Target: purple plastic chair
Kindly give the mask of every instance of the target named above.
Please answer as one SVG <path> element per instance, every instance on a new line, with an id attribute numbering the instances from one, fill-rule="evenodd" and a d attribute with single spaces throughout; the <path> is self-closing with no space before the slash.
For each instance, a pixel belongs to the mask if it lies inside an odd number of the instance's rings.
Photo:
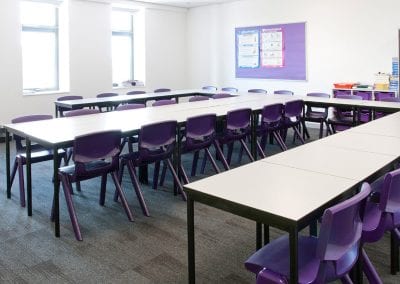
<path id="1" fill-rule="evenodd" d="M 274 137 L 280 147 L 283 151 L 287 150 L 287 146 L 286 146 L 280 133 L 284 129 L 283 120 L 283 115 L 284 105 L 280 103 L 275 104 L 264 106 L 264 107 L 261 113 L 261 121 L 257 128 L 257 137 L 261 137 L 261 143 L 257 145 L 259 151 L 262 157 L 265 157 L 264 150 L 265 149 L 268 135 Z"/>
<path id="2" fill-rule="evenodd" d="M 96 98 L 100 98 L 113 97 L 118 96 L 118 93 L 101 93 L 97 95 L 96 94 Z M 109 111 L 111 111 L 116 108 L 112 106 L 106 106 L 106 110 Z M 99 110 L 102 111 L 102 107 L 99 106 Z"/>
<path id="3" fill-rule="evenodd" d="M 224 166 L 229 168 L 221 150 L 220 146 L 216 140 L 216 114 L 207 114 L 188 118 L 186 122 L 184 140 L 182 143 L 181 154 L 184 154 L 193 152 L 194 156 L 192 166 L 191 175 L 194 176 L 196 172 L 197 163 L 200 151 L 205 150 L 204 158 L 209 159 L 216 173 L 220 173 L 220 170 L 208 149 L 213 145 Z M 189 179 L 182 164 L 180 166 L 180 173 L 185 184 L 189 183 Z M 164 163 L 160 184 L 162 186 L 164 181 L 167 167 Z"/>
<path id="4" fill-rule="evenodd" d="M 101 113 L 100 112 L 98 109 L 76 109 L 78 110 L 73 110 L 65 113 L 64 117 L 70 117 L 86 115 Z"/>
<path id="5" fill-rule="evenodd" d="M 129 153 L 121 156 L 120 175 L 120 181 L 122 178 L 124 167 L 127 166 L 133 186 L 138 197 L 142 195 L 138 179 L 135 172 L 135 168 L 163 161 L 169 168 L 178 187 L 178 190 L 182 195 L 183 200 L 186 200 L 186 196 L 179 179 L 172 164 L 171 160 L 176 142 L 177 122 L 175 121 L 165 121 L 163 122 L 155 123 L 142 126 L 139 133 L 138 150 L 137 152 Z M 144 215 L 149 216 L 149 212 L 142 196 L 139 200 Z M 114 199 L 118 199 L 116 195 Z"/>
<path id="6" fill-rule="evenodd" d="M 213 86 L 205 86 L 201 88 L 204 90 L 215 91 L 217 91 L 217 87 Z"/>
<path id="7" fill-rule="evenodd" d="M 209 100 L 209 97 L 205 96 L 202 96 L 198 95 L 196 96 L 190 97 L 188 101 L 190 102 L 194 102 L 199 101 Z"/>
<path id="8" fill-rule="evenodd" d="M 226 124 L 218 140 L 220 145 L 228 145 L 228 149 L 227 160 L 229 166 L 231 163 L 231 159 L 233 150 L 234 142 L 239 141 L 241 145 L 241 149 L 245 150 L 246 153 L 251 162 L 253 162 L 254 158 L 251 153 L 246 144 L 246 138 L 250 137 L 251 133 L 251 116 L 252 110 L 249 108 L 242 108 L 244 109 L 239 109 L 228 112 L 226 116 Z M 242 154 L 242 150 L 240 150 L 238 162 L 240 163 Z M 228 168 L 225 169 L 228 170 Z"/>
<path id="9" fill-rule="evenodd" d="M 136 91 L 131 91 L 126 93 L 126 95 L 133 95 L 146 94 L 146 91 L 142 91 L 134 90 Z"/>
<path id="10" fill-rule="evenodd" d="M 289 95 L 294 95 L 294 92 L 289 90 L 276 90 L 275 89 L 274 94 Z"/>
<path id="11" fill-rule="evenodd" d="M 302 116 L 304 105 L 304 101 L 302 100 L 296 100 L 285 103 L 284 112 L 283 127 L 287 129 L 292 128 L 294 132 L 293 140 L 294 142 L 296 135 L 300 140 L 303 145 L 305 142 L 300 132 L 301 128 L 303 128 L 303 131 L 306 132 L 305 124 L 304 124 Z M 285 132 L 285 138 L 286 136 L 286 130 Z"/>
<path id="12" fill-rule="evenodd" d="M 238 92 L 238 89 L 234 87 L 224 87 L 220 89 L 222 90 L 220 91 L 227 92 Z"/>
<path id="13" fill-rule="evenodd" d="M 248 92 L 251 93 L 258 93 L 267 94 L 267 91 L 263 89 L 249 89 Z"/>
<path id="14" fill-rule="evenodd" d="M 145 108 L 146 106 L 145 104 L 133 103 L 131 104 L 127 104 L 118 106 L 115 110 L 118 111 L 122 111 L 134 109 Z"/>
<path id="15" fill-rule="evenodd" d="M 13 135 L 15 142 L 16 151 L 16 155 L 11 173 L 11 186 L 12 186 L 15 176 L 18 170 L 19 183 L 20 197 L 20 203 L 22 207 L 25 207 L 25 198 L 24 175 L 23 166 L 26 165 L 26 147 L 23 142 L 25 139 L 22 137 L 17 135 Z M 38 144 L 31 144 L 31 164 L 37 163 L 45 161 L 53 160 L 53 153 L 52 149 L 47 149 Z M 52 115 L 31 115 L 19 117 L 12 119 L 11 123 L 20 123 L 36 121 L 52 119 Z M 64 150 L 60 149 L 58 153 L 59 154 L 57 164 L 59 166 L 62 158 L 66 158 Z"/>
<path id="16" fill-rule="evenodd" d="M 328 124 L 330 128 L 331 133 L 336 133 L 337 131 L 341 131 L 354 127 L 356 122 L 357 124 L 358 114 L 348 107 L 335 107 L 332 118 L 328 118 Z M 341 99 L 358 100 L 362 100 L 362 96 L 348 95 L 337 95 L 336 98 Z M 355 122 L 354 119 L 354 115 L 355 117 Z"/>
<path id="17" fill-rule="evenodd" d="M 322 107 L 323 111 L 313 110 L 313 108 L 307 105 L 304 120 L 305 121 L 319 123 L 320 125 L 319 138 L 323 138 L 323 134 L 324 124 L 326 125 L 328 131 L 330 131 L 329 128 L 327 120 L 328 114 L 328 107 L 323 108 Z M 316 97 L 326 98 L 330 98 L 330 95 L 325 93 L 308 93 L 307 96 Z M 307 133 L 305 130 L 303 133 Z"/>
<path id="18" fill-rule="evenodd" d="M 386 232 L 391 232 L 391 273 L 394 274 L 399 271 L 399 261 L 400 221 L 400 169 L 387 173 L 387 174 L 371 184 L 372 189 L 372 193 L 366 204 L 364 212 L 362 242 L 365 243 L 373 243 L 382 239 Z M 363 248 L 361 257 L 363 264 L 363 270 L 369 281 L 369 283 L 382 283 L 379 276 L 364 249 Z"/>
<path id="19" fill-rule="evenodd" d="M 396 97 L 393 97 L 388 96 L 380 98 L 380 101 L 391 102 L 399 102 L 400 104 L 400 98 Z M 375 117 L 374 117 L 375 119 L 380 118 L 386 115 L 386 113 L 384 112 L 375 112 Z"/>
<path id="20" fill-rule="evenodd" d="M 211 97 L 214 99 L 220 99 L 225 98 L 234 97 L 234 96 L 228 93 L 218 93 L 220 94 L 216 94 Z"/>
<path id="21" fill-rule="evenodd" d="M 169 99 L 171 100 L 165 99 L 167 100 L 160 100 L 156 101 L 151 105 L 154 107 L 168 105 L 176 104 L 176 101 L 173 99 Z"/>
<path id="22" fill-rule="evenodd" d="M 118 172 L 120 148 L 121 131 L 117 130 L 99 132 L 75 137 L 74 142 L 74 152 L 72 158 L 76 165 L 59 168 L 59 177 L 62 184 L 69 214 L 74 231 L 76 239 L 81 241 L 82 237 L 71 194 L 72 190 L 72 183 L 90 179 L 101 176 L 100 205 L 104 207 L 106 190 L 107 175 L 110 174 L 116 187 L 116 191 L 120 197 L 122 205 L 128 217 L 129 221 L 133 221 L 133 217 L 118 178 Z"/>
<path id="23" fill-rule="evenodd" d="M 298 235 L 298 272 L 299 274 L 298 283 L 326 283 L 338 279 L 342 280 L 343 283 L 352 283 L 348 274 L 358 259 L 358 255 L 362 228 L 362 222 L 360 216 L 360 207 L 365 198 L 370 194 L 370 184 L 364 183 L 361 188 L 360 193 L 336 205 L 325 210 L 322 220 L 319 237 Z M 252 255 L 245 263 L 245 267 L 250 271 L 257 274 L 257 283 L 289 283 L 290 266 L 289 243 L 288 234 L 273 241 L 262 248 Z"/>
<path id="24" fill-rule="evenodd" d="M 75 100 L 82 99 L 84 98 L 82 96 L 78 96 L 72 95 L 70 96 L 64 96 L 57 98 L 57 102 L 58 101 Z M 69 111 L 70 111 L 70 109 L 62 107 L 58 107 L 58 112 L 60 117 L 64 116 L 64 112 Z"/>
<path id="25" fill-rule="evenodd" d="M 159 89 L 155 89 L 154 92 L 155 93 L 165 92 L 169 92 L 172 90 L 168 88 L 157 88 Z"/>

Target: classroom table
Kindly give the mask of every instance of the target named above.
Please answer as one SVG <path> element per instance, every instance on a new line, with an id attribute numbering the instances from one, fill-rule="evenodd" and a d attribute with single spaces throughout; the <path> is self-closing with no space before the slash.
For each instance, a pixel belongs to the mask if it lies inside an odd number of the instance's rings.
<path id="1" fill-rule="evenodd" d="M 254 163 L 214 176 L 184 186 L 188 199 L 188 247 L 189 283 L 195 283 L 195 251 L 194 228 L 194 201 L 200 202 L 249 219 L 285 230 L 289 232 L 290 246 L 290 283 L 297 283 L 298 276 L 297 257 L 297 231 L 312 223 L 322 211 L 353 191 L 364 181 L 370 182 L 377 178 L 385 172 L 391 170 L 400 157 L 400 149 L 398 145 L 400 138 L 382 135 L 377 136 L 376 131 L 384 122 L 398 129 L 400 115 L 397 113 L 386 117 L 375 123 L 371 122 L 348 131 L 292 149 L 258 161 Z M 350 143 L 352 138 L 359 142 L 363 139 L 365 143 Z M 261 231 L 257 229 L 257 240 L 261 239 Z M 369 132 L 369 123 L 373 134 L 364 134 Z M 365 138 L 371 138 L 371 143 L 365 142 Z M 347 181 L 342 184 L 331 184 L 340 181 Z M 294 211 L 304 214 L 290 215 Z M 357 128 L 362 128 L 363 133 L 357 132 Z M 377 146 L 381 143 L 385 147 L 381 149 Z M 301 171 L 302 175 L 296 175 L 297 171 Z M 245 178 L 253 176 L 257 179 Z"/>
<path id="2" fill-rule="evenodd" d="M 239 167 L 232 170 L 185 185 L 184 188 L 187 194 L 187 207 L 189 283 L 195 283 L 195 247 L 194 224 L 194 201 L 208 205 L 254 221 L 272 226 L 288 232 L 290 241 L 290 253 L 291 283 L 297 283 L 297 244 L 298 231 L 310 224 L 313 220 L 322 215 L 323 210 L 347 196 L 359 186 L 360 182 L 353 179 L 343 178 L 316 172 L 259 161 Z M 258 178 L 249 178 L 253 176 Z"/>
<path id="3" fill-rule="evenodd" d="M 55 116 L 58 117 L 59 112 L 59 108 L 69 109 L 71 110 L 78 109 L 86 107 L 115 107 L 123 103 L 145 103 L 151 100 L 170 99 L 174 99 L 179 103 L 179 98 L 193 96 L 197 95 L 206 96 L 211 96 L 217 93 L 216 91 L 205 90 L 199 89 L 189 89 L 185 90 L 175 90 L 167 92 L 150 93 L 130 95 L 120 95 L 116 96 L 108 97 L 97 98 L 97 97 L 74 100 L 55 101 Z"/>

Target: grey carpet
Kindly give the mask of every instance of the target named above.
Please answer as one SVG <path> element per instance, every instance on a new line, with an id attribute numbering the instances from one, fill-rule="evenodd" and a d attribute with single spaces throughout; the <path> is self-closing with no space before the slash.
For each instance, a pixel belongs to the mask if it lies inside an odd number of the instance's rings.
<path id="1" fill-rule="evenodd" d="M 148 186 L 143 186 L 144 195 L 152 217 L 144 217 L 133 191 L 128 175 L 124 176 L 123 185 L 136 221 L 129 223 L 121 205 L 112 201 L 112 196 L 114 189 L 111 178 L 108 182 L 108 191 L 104 208 L 98 205 L 100 179 L 82 182 L 82 192 L 75 194 L 74 201 L 83 235 L 83 243 L 75 240 L 62 193 L 60 197 L 61 209 L 61 238 L 55 238 L 49 216 L 53 191 L 51 180 L 52 164 L 48 162 L 33 165 L 33 217 L 28 217 L 25 210 L 19 206 L 18 182 L 14 183 L 11 200 L 6 199 L 5 186 L 5 163 L 4 144 L 0 144 L 1 197 L 0 202 L 0 283 L 187 283 L 186 205 L 179 196 L 173 196 L 171 189 L 171 177 L 167 176 L 167 185 L 155 191 Z M 196 240 L 196 269 L 197 283 L 254 283 L 255 277 L 244 268 L 243 263 L 255 248 L 255 223 L 222 211 L 196 203 L 195 208 Z M 400 283 L 400 276 L 392 276 L 389 272 L 389 239 L 387 235 L 381 242 L 367 246 L 367 250 L 385 283 Z M 278 152 L 277 147 L 268 145 L 268 155 Z M 271 228 L 272 239 L 284 233 Z M 191 155 L 186 155 L 184 161 L 189 172 Z M 208 167 L 207 174 L 212 174 L 212 170 Z M 312 131 L 313 137 L 317 136 L 316 132 Z M 235 155 L 232 162 L 236 162 Z"/>

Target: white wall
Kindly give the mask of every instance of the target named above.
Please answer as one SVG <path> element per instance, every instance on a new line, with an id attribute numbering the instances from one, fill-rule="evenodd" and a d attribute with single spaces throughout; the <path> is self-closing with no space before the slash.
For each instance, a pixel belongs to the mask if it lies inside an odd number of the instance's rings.
<path id="1" fill-rule="evenodd" d="M 391 72 L 391 58 L 397 55 L 398 49 L 397 42 L 400 25 L 398 14 L 400 7 L 400 0 L 354 0 L 350 1 L 340 0 L 327 0 L 323 1 L 307 0 L 243 0 L 230 3 L 190 9 L 188 15 L 188 57 L 190 61 L 188 67 L 190 87 L 196 87 L 208 84 L 215 84 L 220 87 L 227 86 L 235 86 L 244 91 L 251 88 L 264 88 L 271 92 L 275 89 L 291 89 L 300 94 L 304 94 L 309 91 L 320 91 L 331 92 L 332 82 L 340 82 L 357 81 L 369 83 L 373 83 L 375 72 Z M 235 27 L 300 22 L 307 22 L 306 33 L 307 65 L 308 81 L 292 81 L 257 79 L 235 79 L 235 44 L 234 31 Z M 215 43 L 214 47 L 210 42 Z"/>
<path id="2" fill-rule="evenodd" d="M 97 93 L 111 91 L 112 83 L 111 40 L 110 14 L 112 1 L 69 0 L 69 62 L 70 90 L 69 94 L 87 97 L 94 97 Z M 139 44 L 145 51 L 144 58 L 136 58 L 144 70 L 140 75 L 141 79 L 146 78 L 146 89 L 150 91 L 161 86 L 169 87 L 174 89 L 187 87 L 185 54 L 186 46 L 186 9 L 172 8 L 154 5 L 145 5 L 141 3 L 140 8 L 140 22 L 144 23 L 143 32 L 138 34 L 138 40 L 145 41 Z M 0 0 L 0 94 L 2 98 L 2 103 L 0 109 L 0 125 L 10 122 L 11 118 L 18 116 L 37 113 L 54 114 L 54 100 L 63 94 L 37 95 L 22 95 L 22 64 L 20 36 L 19 0 Z M 116 2 L 132 5 L 133 1 L 126 1 L 116 0 Z"/>

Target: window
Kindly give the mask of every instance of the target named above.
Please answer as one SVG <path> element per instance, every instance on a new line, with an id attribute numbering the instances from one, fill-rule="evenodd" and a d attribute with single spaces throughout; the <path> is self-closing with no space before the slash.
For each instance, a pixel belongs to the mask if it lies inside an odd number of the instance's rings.
<path id="1" fill-rule="evenodd" d="M 59 90 L 59 12 L 58 6 L 49 1 L 43 2 L 21 1 L 21 12 L 22 34 L 21 40 L 22 46 L 23 76 L 23 88 L 25 92 L 31 92 Z"/>
<path id="2" fill-rule="evenodd" d="M 112 58 L 113 86 L 120 86 L 122 82 L 133 79 L 133 16 L 131 12 L 127 11 L 117 10 L 113 10 L 112 15 Z"/>

